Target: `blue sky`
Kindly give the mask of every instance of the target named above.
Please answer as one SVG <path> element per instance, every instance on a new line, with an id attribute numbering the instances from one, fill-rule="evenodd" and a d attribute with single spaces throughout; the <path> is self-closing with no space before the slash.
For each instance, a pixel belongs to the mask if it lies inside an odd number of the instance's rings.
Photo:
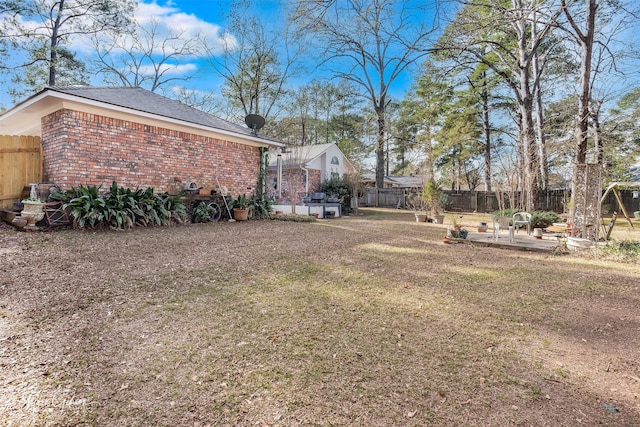
<path id="1" fill-rule="evenodd" d="M 139 6 L 135 17 L 137 21 L 144 25 L 152 19 L 158 20 L 161 34 L 165 33 L 185 31 L 195 36 L 197 34 L 205 35 L 212 44 L 217 43 L 225 25 L 223 19 L 226 11 L 234 3 L 230 0 L 139 0 Z M 190 83 L 193 88 L 210 89 L 218 78 L 210 73 L 199 73 L 197 78 Z M 93 52 L 93 47 L 85 39 L 76 39 L 67 47 L 85 57 Z M 270 14 L 277 13 L 277 1 L 259 0 L 252 2 L 261 13 Z M 186 73 L 191 72 L 195 69 L 203 69 L 202 64 L 194 58 L 183 63 L 174 73 Z M 7 84 L 0 88 L 0 106 L 9 107 L 13 104 L 7 93 Z M 94 78 L 90 83 L 100 85 L 101 81 Z M 21 57 L 16 57 L 14 51 L 14 60 L 20 61 Z"/>
<path id="2" fill-rule="evenodd" d="M 225 27 L 224 17 L 227 11 L 236 3 L 249 4 L 254 11 L 265 18 L 268 22 L 286 18 L 280 7 L 281 0 L 156 0 L 139 0 L 139 7 L 136 17 L 141 23 L 148 22 L 153 16 L 160 22 L 161 30 L 166 33 L 184 30 L 191 34 L 205 34 L 212 45 L 219 43 Z M 193 72 L 195 70 L 200 70 L 196 78 L 188 83 L 189 89 L 217 92 L 221 85 L 221 79 L 212 72 L 206 69 L 203 63 L 199 61 L 195 57 L 186 60 L 172 72 L 177 74 Z M 410 72 L 405 72 L 391 87 L 391 95 L 397 99 L 402 98 L 409 89 L 413 79 Z M 635 67 L 627 73 L 628 78 L 623 80 L 618 78 L 614 80 L 617 86 L 630 87 L 638 83 L 638 68 Z M 85 41 L 77 40 L 69 47 L 81 54 L 90 54 L 93 48 Z M 0 87 L 0 106 L 9 107 L 13 104 L 6 92 L 7 86 Z M 307 75 L 302 78 L 297 78 L 294 82 L 299 85 L 304 84 L 314 76 Z M 637 39 L 637 29 L 633 25 L 629 30 L 630 37 Z M 101 80 L 95 80 L 91 83 L 98 85 L 103 84 Z M 316 72 L 315 77 L 320 77 L 323 73 Z"/>
<path id="3" fill-rule="evenodd" d="M 149 22 L 152 17 L 160 22 L 160 30 L 166 33 L 186 30 L 188 34 L 204 34 L 212 45 L 219 43 L 225 27 L 224 17 L 226 13 L 235 3 L 231 0 L 139 0 L 139 7 L 135 18 L 141 23 Z M 198 76 L 185 85 L 189 88 L 207 91 L 216 91 L 222 83 L 221 79 L 212 72 L 206 69 L 205 64 L 194 57 L 183 62 L 180 67 L 173 71 L 175 74 L 192 72 L 199 69 Z M 285 17 L 277 0 L 253 0 L 248 2 L 253 10 L 269 22 L 278 20 Z M 399 98 L 404 96 L 405 92 L 411 84 L 411 75 L 407 71 L 392 87 L 392 96 Z M 69 47 L 80 55 L 88 55 L 92 53 L 92 46 L 84 40 L 77 39 Z M 12 102 L 6 92 L 7 87 L 2 87 L 0 91 L 0 106 L 10 107 Z M 304 78 L 295 80 L 295 84 L 303 84 L 312 77 L 308 75 Z M 105 84 L 96 77 L 90 82 L 95 85 Z M 322 73 L 316 73 L 318 77 Z"/>
<path id="4" fill-rule="evenodd" d="M 226 28 L 225 15 L 234 4 L 233 0 L 163 0 L 147 1 L 139 0 L 141 10 L 139 16 L 146 16 L 152 14 L 158 17 L 169 27 L 178 28 L 183 25 L 187 25 L 195 30 L 199 30 L 207 34 L 212 40 L 216 38 L 216 30 Z M 268 22 L 287 18 L 280 6 L 283 0 L 248 0 L 253 11 Z M 195 88 L 206 90 L 213 90 L 222 83 L 221 79 L 212 72 L 199 73 L 199 75 L 190 85 Z M 403 98 L 413 80 L 410 72 L 405 72 L 392 86 L 391 95 L 397 98 Z M 302 78 L 292 79 L 291 84 L 304 84 L 313 77 L 328 77 L 327 73 L 316 71 L 313 76 L 306 75 Z M 203 64 L 197 66 L 202 69 Z"/>

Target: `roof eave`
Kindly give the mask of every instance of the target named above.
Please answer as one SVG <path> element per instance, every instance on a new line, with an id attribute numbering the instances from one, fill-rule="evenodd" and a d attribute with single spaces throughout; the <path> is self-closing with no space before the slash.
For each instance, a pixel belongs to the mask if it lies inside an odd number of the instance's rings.
<path id="1" fill-rule="evenodd" d="M 199 130 L 242 139 L 256 144 L 277 147 L 281 147 L 285 144 L 275 141 L 259 137 L 230 131 L 209 126 L 202 125 L 191 122 L 120 106 L 79 96 L 58 91 L 54 88 L 45 88 L 43 90 L 6 111 L 0 115 L 0 119 L 5 120 L 26 110 L 33 105 L 44 100 L 49 97 L 63 101 L 73 102 L 90 106 L 138 116 L 145 118 L 188 127 Z"/>

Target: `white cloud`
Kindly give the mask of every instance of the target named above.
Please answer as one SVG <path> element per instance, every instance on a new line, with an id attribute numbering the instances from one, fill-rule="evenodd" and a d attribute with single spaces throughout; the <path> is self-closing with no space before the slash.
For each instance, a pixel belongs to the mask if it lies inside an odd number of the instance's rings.
<path id="1" fill-rule="evenodd" d="M 140 1 L 133 17 L 136 23 L 147 31 L 147 33 L 151 33 L 151 28 L 155 25 L 155 44 L 171 36 L 180 36 L 180 40 L 167 43 L 164 47 L 172 47 L 178 48 L 186 41 L 194 40 L 198 37 L 207 41 L 207 45 L 211 52 L 216 53 L 221 52 L 223 43 L 235 44 L 235 39 L 224 33 L 221 27 L 217 24 L 208 22 L 192 14 L 185 13 L 173 6 L 169 2 L 163 5 L 155 1 L 149 2 Z M 70 48 L 88 55 L 94 52 L 92 43 L 88 43 L 83 37 L 70 41 Z M 121 32 L 117 36 L 119 44 L 128 50 L 132 48 L 133 42 L 129 35 Z M 111 36 L 107 33 L 97 35 L 108 45 Z M 140 44 L 150 46 L 150 43 L 143 42 Z"/>
<path id="2" fill-rule="evenodd" d="M 159 71 L 166 76 L 173 75 L 178 75 L 176 76 L 192 73 L 198 69 L 197 65 L 192 63 L 186 64 L 176 64 L 178 65 L 165 64 L 161 65 Z M 143 75 L 152 75 L 156 72 L 153 66 L 142 66 L 140 69 L 140 73 Z"/>
<path id="3" fill-rule="evenodd" d="M 137 23 L 145 28 L 150 28 L 155 22 L 159 35 L 182 34 L 184 38 L 191 38 L 200 37 L 206 39 L 209 47 L 212 51 L 221 51 L 220 46 L 225 42 L 229 43 L 228 35 L 225 35 L 219 25 L 205 21 L 192 14 L 185 13 L 174 7 L 169 2 L 165 5 L 160 5 L 155 1 L 148 3 L 140 2 L 137 10 L 135 14 L 135 19 Z"/>

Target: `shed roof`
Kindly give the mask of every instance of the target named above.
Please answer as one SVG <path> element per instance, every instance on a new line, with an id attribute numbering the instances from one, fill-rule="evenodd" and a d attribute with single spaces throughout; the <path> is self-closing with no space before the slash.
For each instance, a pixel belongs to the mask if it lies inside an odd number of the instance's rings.
<path id="1" fill-rule="evenodd" d="M 424 181 L 423 177 L 419 176 L 392 176 L 384 175 L 384 183 L 392 186 L 398 188 L 419 188 L 424 185 Z M 368 173 L 363 176 L 362 182 L 369 183 L 376 183 L 376 177 L 375 173 Z"/>

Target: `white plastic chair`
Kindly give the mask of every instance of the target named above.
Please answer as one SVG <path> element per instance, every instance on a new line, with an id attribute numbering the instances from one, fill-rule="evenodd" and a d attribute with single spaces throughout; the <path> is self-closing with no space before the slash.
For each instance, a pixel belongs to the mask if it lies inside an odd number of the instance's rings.
<path id="1" fill-rule="evenodd" d="M 514 214 L 512 218 L 513 226 L 517 232 L 518 229 L 526 225 L 527 229 L 527 234 L 530 235 L 531 233 L 531 221 L 532 215 L 527 212 L 519 212 Z"/>
<path id="2" fill-rule="evenodd" d="M 514 238 L 513 231 L 513 226 L 511 226 L 512 217 L 497 217 L 499 218 L 494 218 L 493 223 L 493 229 L 494 237 L 495 241 L 498 241 L 501 229 L 509 230 L 509 243 L 513 242 Z"/>

